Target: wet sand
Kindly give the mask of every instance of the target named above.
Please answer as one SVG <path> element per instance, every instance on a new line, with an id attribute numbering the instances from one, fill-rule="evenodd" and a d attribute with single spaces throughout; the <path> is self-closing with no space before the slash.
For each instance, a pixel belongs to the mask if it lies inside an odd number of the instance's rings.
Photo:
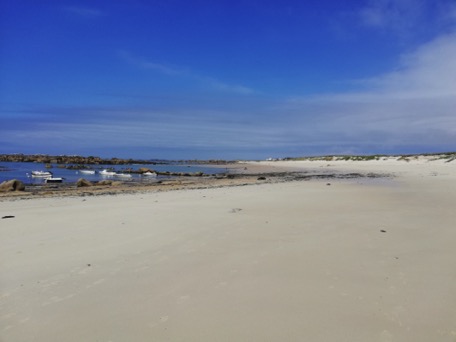
<path id="1" fill-rule="evenodd" d="M 109 196 L 51 196 L 19 200 L 1 199 L 0 218 L 0 341 L 371 341 L 454 341 L 456 337 L 456 247 L 455 211 L 456 195 L 456 162 L 421 160 L 407 162 L 393 160 L 358 162 L 299 161 L 295 162 L 252 162 L 235 165 L 239 172 L 253 174 L 251 186 L 233 186 L 236 179 L 225 179 L 226 184 L 168 191 L 137 191 Z M 385 178 L 354 177 L 302 178 L 271 180 L 270 172 L 293 172 L 317 174 L 381 173 L 389 176 Z M 267 174 L 266 181 L 257 179 L 260 173 Z"/>

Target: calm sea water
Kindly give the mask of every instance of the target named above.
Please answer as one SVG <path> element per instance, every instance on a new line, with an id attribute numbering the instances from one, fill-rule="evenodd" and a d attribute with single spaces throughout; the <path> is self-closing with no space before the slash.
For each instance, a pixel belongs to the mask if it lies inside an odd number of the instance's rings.
<path id="1" fill-rule="evenodd" d="M 41 163 L 22 163 L 0 162 L 0 183 L 6 180 L 17 179 L 27 184 L 40 184 L 45 183 L 43 179 L 30 177 L 31 171 L 51 171 L 54 177 L 63 177 L 65 182 L 76 182 L 80 177 L 92 181 L 98 181 L 104 179 L 98 172 L 108 168 L 114 168 L 114 171 L 121 172 L 126 169 L 131 169 L 136 170 L 143 167 L 162 172 L 183 172 L 188 173 L 199 172 L 203 172 L 207 174 L 214 174 L 226 172 L 225 168 L 221 167 L 214 167 L 198 165 L 176 165 L 172 164 L 160 165 L 147 164 L 135 165 L 92 165 L 91 168 L 97 171 L 96 175 L 81 174 L 76 170 L 70 170 L 56 167 L 56 165 L 50 169 L 46 169 L 45 164 Z M 127 180 L 142 181 L 152 181 L 137 174 L 132 174 L 132 178 Z M 157 179 L 166 178 L 158 175 Z"/>

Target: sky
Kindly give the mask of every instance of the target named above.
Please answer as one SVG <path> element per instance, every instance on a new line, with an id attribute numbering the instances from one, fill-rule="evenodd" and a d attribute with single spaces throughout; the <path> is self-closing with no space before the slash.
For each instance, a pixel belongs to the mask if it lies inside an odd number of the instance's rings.
<path id="1" fill-rule="evenodd" d="M 456 0 L 304 0 L 300 1 L 220 0 L 0 0 L 0 153 L 57 154 L 147 159 L 256 159 L 338 154 L 405 154 L 456 151 Z"/>

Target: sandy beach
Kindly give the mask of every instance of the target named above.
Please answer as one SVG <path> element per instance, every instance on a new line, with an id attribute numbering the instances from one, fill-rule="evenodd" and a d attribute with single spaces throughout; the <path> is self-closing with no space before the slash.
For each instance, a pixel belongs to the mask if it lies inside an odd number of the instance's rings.
<path id="1" fill-rule="evenodd" d="M 26 199 L 0 198 L 0 341 L 348 341 L 456 341 L 456 163 L 422 157 L 408 161 L 391 158 L 375 161 L 277 161 L 240 163 L 232 168 L 244 173 L 296 172 L 386 174 L 385 178 L 323 178 L 276 182 L 254 182 L 245 186 L 232 186 L 228 181 L 221 186 L 98 196 L 59 196 Z"/>

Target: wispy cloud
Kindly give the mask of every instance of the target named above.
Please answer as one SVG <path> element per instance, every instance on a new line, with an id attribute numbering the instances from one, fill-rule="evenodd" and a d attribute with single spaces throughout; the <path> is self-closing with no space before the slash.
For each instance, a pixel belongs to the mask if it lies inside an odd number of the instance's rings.
<path id="1" fill-rule="evenodd" d="M 431 37 L 443 31 L 452 32 L 456 27 L 456 3 L 451 0 L 442 0 L 438 1 L 430 0 L 367 0 L 365 5 L 356 11 L 356 15 L 361 24 L 365 27 L 382 32 L 389 32 L 401 38 L 411 38 L 415 37 L 419 40 L 425 37 Z"/>
<path id="2" fill-rule="evenodd" d="M 140 57 L 134 55 L 124 50 L 118 51 L 118 56 L 128 63 L 134 66 L 139 68 L 148 70 L 152 70 L 168 75 L 175 75 L 186 76 L 190 73 L 188 71 L 181 68 L 176 67 L 150 61 Z"/>
<path id="3" fill-rule="evenodd" d="M 70 122 L 62 118 L 53 122 L 44 122 L 37 120 L 32 124 L 34 128 L 23 131 L 23 127 L 6 131 L 0 136 L 0 142 L 15 141 L 24 142 L 24 148 L 31 145 L 27 142 L 31 139 L 38 141 L 34 148 L 47 148 L 43 145 L 52 137 L 53 146 L 70 146 L 81 149 L 108 148 L 112 150 L 123 149 L 133 149 L 138 146 L 148 146 L 152 148 L 184 148 L 188 150 L 196 150 L 209 148 L 215 151 L 221 151 L 229 149 L 240 150 L 248 146 L 256 146 L 269 145 L 275 134 L 266 126 L 246 122 L 242 120 L 227 120 L 232 113 L 226 113 L 213 111 L 209 113 L 196 109 L 190 112 L 164 113 L 156 112 L 152 109 L 146 109 L 136 112 L 125 107 L 122 112 L 108 120 L 103 115 L 97 114 L 90 120 L 75 120 Z M 93 111 L 89 109 L 82 109 L 82 117 L 89 117 L 88 113 Z"/>
<path id="4" fill-rule="evenodd" d="M 426 1 L 424 0 L 369 0 L 366 6 L 360 9 L 359 13 L 361 21 L 365 26 L 388 30 L 393 30 L 403 32 L 414 26 L 425 10 L 424 5 Z"/>
<path id="5" fill-rule="evenodd" d="M 68 12 L 72 13 L 76 15 L 89 18 L 90 17 L 98 17 L 106 15 L 106 13 L 100 10 L 93 8 L 77 6 L 67 6 L 63 8 Z"/>
<path id="6" fill-rule="evenodd" d="M 193 151 L 211 149 L 218 152 L 247 150 L 257 154 L 261 151 L 276 151 L 281 154 L 330 153 L 342 153 L 348 151 L 359 153 L 402 151 L 411 146 L 425 147 L 429 149 L 455 149 L 456 143 L 456 34 L 450 34 L 438 38 L 403 56 L 402 63 L 397 70 L 360 83 L 365 89 L 355 92 L 326 94 L 310 97 L 296 97 L 265 106 L 260 98 L 257 104 L 249 104 L 249 108 L 258 107 L 256 111 L 241 108 L 221 110 L 202 108 L 194 104 L 188 108 L 171 108 L 159 110 L 146 106 L 142 108 L 124 107 L 50 108 L 41 110 L 38 118 L 30 117 L 25 131 L 22 124 L 4 131 L 0 136 L 0 144 L 10 141 L 37 141 L 47 145 L 51 136 L 53 144 L 60 146 L 78 146 L 88 150 L 92 147 L 133 150 L 139 146 L 162 148 L 188 149 Z M 48 111 L 49 121 L 42 117 Z M 68 113 L 59 119 L 58 113 Z M 175 75 L 181 76 L 177 68 Z"/>
<path id="7" fill-rule="evenodd" d="M 182 106 L 166 106 L 120 107 L 116 106 L 52 108 L 38 108 L 36 117 L 32 112 L 26 119 L 11 115 L 0 134 L 0 146 L 7 146 L 10 141 L 24 142 L 24 150 L 34 140 L 34 148 L 43 143 L 42 150 L 48 151 L 50 145 L 66 147 L 60 153 L 68 153 L 68 145 L 90 152 L 95 147 L 127 152 L 123 155 L 133 156 L 140 146 L 166 151 L 170 148 L 191 151 L 214 151 L 212 155 L 225 157 L 228 150 L 240 157 L 245 150 L 256 156 L 317 154 L 332 153 L 366 153 L 407 152 L 414 147 L 418 152 L 429 151 L 454 150 L 456 146 L 456 41 L 456 33 L 443 35 L 402 56 L 401 62 L 394 71 L 358 82 L 358 91 L 344 92 L 297 97 L 275 100 L 252 96 L 233 96 L 246 102 L 238 101 L 236 107 L 230 107 L 230 98 L 224 97 L 220 104 L 205 106 L 198 101 L 188 101 Z M 204 82 L 209 87 L 223 87 L 225 83 L 217 84 L 217 79 L 201 78 L 184 69 L 133 58 L 130 62 L 137 67 L 162 73 L 170 77 L 187 78 Z M 177 97 L 168 102 L 178 102 L 180 94 L 172 94 Z"/>
<path id="8" fill-rule="evenodd" d="M 186 68 L 159 63 L 136 56 L 126 51 L 122 50 L 118 52 L 118 56 L 128 63 L 138 68 L 155 71 L 167 75 L 182 79 L 190 79 L 205 85 L 206 87 L 221 91 L 235 93 L 243 95 L 247 95 L 255 93 L 253 89 L 242 85 L 226 83 L 213 77 L 206 76 Z"/>
<path id="9" fill-rule="evenodd" d="M 208 84 L 213 86 L 213 88 L 218 89 L 222 91 L 224 91 L 236 93 L 244 95 L 247 95 L 256 93 L 253 89 L 245 86 L 229 84 L 221 82 L 220 81 L 213 78 L 208 77 L 198 76 L 197 78 L 207 83 Z"/>

